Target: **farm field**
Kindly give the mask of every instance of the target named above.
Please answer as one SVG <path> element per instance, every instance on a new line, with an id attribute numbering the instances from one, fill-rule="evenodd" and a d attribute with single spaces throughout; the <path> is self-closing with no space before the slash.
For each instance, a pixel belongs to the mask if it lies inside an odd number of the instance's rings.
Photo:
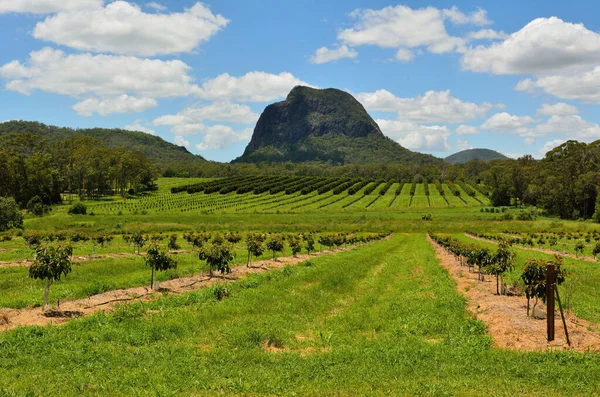
<path id="1" fill-rule="evenodd" d="M 559 353 L 520 353 L 493 348 L 482 324 L 465 313 L 464 303 L 446 272 L 438 265 L 432 248 L 421 233 L 405 236 L 397 235 L 390 239 L 352 251 L 311 259 L 311 266 L 297 266 L 227 284 L 230 295 L 220 302 L 206 290 L 123 306 L 111 314 L 98 314 L 60 326 L 24 328 L 0 334 L 1 357 L 0 390 L 6 394 L 24 391 L 34 394 L 73 395 L 81 393 L 143 395 L 150 391 L 161 394 L 355 394 L 366 395 L 386 393 L 398 394 L 521 395 L 591 395 L 600 392 L 599 363 L 595 354 Z M 34 381 L 41 376 L 46 379 L 43 383 Z"/>
<path id="2" fill-rule="evenodd" d="M 144 257 L 152 239 L 165 251 L 170 237 L 174 235 L 179 246 L 169 254 L 177 260 L 177 268 L 157 273 L 158 282 L 208 273 L 208 264 L 199 258 L 199 248 L 184 236 L 204 236 L 206 246 L 218 235 L 234 237 L 232 267 L 243 268 L 248 258 L 246 238 L 249 233 L 263 234 L 266 240 L 280 236 L 286 240 L 278 257 L 291 257 L 291 242 L 298 235 L 302 244 L 300 254 L 307 254 L 302 235 L 313 235 L 316 251 L 329 250 L 320 237 L 343 236 L 348 251 L 315 256 L 304 262 L 234 280 L 222 279 L 211 286 L 184 293 L 162 293 L 53 326 L 27 326 L 0 332 L 0 394 L 105 395 L 146 395 L 148 390 L 162 395 L 382 395 L 592 395 L 600 393 L 600 364 L 597 354 L 568 351 L 518 351 L 498 348 L 482 320 L 474 319 L 448 271 L 442 267 L 426 234 L 436 233 L 495 252 L 498 239 L 512 239 L 516 267 L 505 274 L 506 284 L 517 286 L 524 263 L 531 258 L 552 260 L 553 253 L 525 250 L 530 247 L 574 254 L 577 243 L 583 244 L 582 258 L 564 257 L 567 280 L 559 287 L 567 312 L 600 328 L 599 298 L 600 267 L 592 258 L 600 234 L 595 223 L 561 221 L 542 217 L 529 221 L 515 220 L 528 209 L 510 208 L 491 212 L 463 188 L 456 185 L 467 205 L 444 184 L 445 199 L 433 183 L 417 185 L 411 198 L 412 183 L 394 183 L 381 195 L 382 182 L 330 181 L 331 190 L 306 192 L 290 191 L 191 193 L 169 191 L 189 182 L 207 184 L 214 180 L 159 180 L 159 191 L 138 197 L 86 201 L 88 215 L 69 215 L 66 203 L 42 218 L 27 215 L 24 234 L 0 240 L 0 320 L 19 310 L 29 310 L 41 304 L 43 284 L 28 277 L 28 268 L 34 258 L 31 238 L 72 241 L 74 260 L 79 262 L 68 276 L 51 285 L 50 305 L 150 284 L 150 272 Z M 142 232 L 147 239 L 139 254 L 135 253 L 132 236 Z M 266 249 L 252 261 L 268 260 L 274 253 Z M 102 235 L 113 237 L 104 246 L 95 240 Z M 141 359 L 145 366 L 133 365 Z M 375 239 L 365 246 L 361 241 Z"/>

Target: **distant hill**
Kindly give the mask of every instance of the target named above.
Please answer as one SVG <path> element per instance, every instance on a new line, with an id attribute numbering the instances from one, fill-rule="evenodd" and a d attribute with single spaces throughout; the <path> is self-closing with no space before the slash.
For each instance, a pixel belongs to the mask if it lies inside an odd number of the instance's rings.
<path id="1" fill-rule="evenodd" d="M 125 148 L 129 150 L 143 152 L 163 172 L 168 169 L 175 171 L 191 171 L 196 165 L 206 163 L 205 159 L 200 156 L 192 154 L 184 148 L 165 141 L 160 137 L 141 132 L 117 129 L 104 129 L 100 128 L 86 129 L 75 129 L 62 127 L 50 126 L 38 122 L 20 121 L 0 122 L 0 136 L 12 133 L 23 133 L 27 132 L 43 136 L 50 141 L 67 137 L 74 134 L 79 134 L 96 138 L 109 148 Z"/>
<path id="2" fill-rule="evenodd" d="M 468 149 L 454 154 L 445 158 L 444 160 L 449 163 L 454 164 L 463 164 L 474 159 L 478 159 L 483 161 L 498 160 L 503 160 L 508 159 L 508 157 L 498 152 L 488 149 Z"/>
<path id="3" fill-rule="evenodd" d="M 407 163 L 424 164 L 441 163 L 440 159 L 431 156 L 410 151 L 384 135 L 377 124 L 369 115 L 364 108 L 352 95 L 337 89 L 320 89 L 298 86 L 293 89 L 284 101 L 267 106 L 257 123 L 251 140 L 242 156 L 233 161 L 247 163 L 267 161 L 274 162 L 330 162 L 336 164 L 367 163 Z"/>

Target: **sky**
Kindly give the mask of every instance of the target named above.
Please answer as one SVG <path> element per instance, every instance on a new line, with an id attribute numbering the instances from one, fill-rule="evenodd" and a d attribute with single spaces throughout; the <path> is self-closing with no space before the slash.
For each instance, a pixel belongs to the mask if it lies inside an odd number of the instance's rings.
<path id="1" fill-rule="evenodd" d="M 301 0 L 193 0 L 121 1 L 94 0 L 0 0 L 0 121 L 29 120 L 75 128 L 100 127 L 130 129 L 156 135 L 211 160 L 228 162 L 242 154 L 260 115 L 268 104 L 283 100 L 295 85 L 342 89 L 354 95 L 378 123 L 384 134 L 411 150 L 443 157 L 467 148 L 491 148 L 515 158 L 527 153 L 539 158 L 568 139 L 590 142 L 600 138 L 600 21 L 596 1 L 566 1 L 543 0 L 463 1 Z"/>

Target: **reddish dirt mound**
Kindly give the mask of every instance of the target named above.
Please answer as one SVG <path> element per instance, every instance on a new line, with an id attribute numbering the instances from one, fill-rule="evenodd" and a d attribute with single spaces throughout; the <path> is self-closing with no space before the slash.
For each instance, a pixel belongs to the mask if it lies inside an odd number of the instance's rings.
<path id="1" fill-rule="evenodd" d="M 466 266 L 461 266 L 454 256 L 429 239 L 430 243 L 435 247 L 439 261 L 449 272 L 456 282 L 458 290 L 467 297 L 467 308 L 476 318 L 485 322 L 496 346 L 501 348 L 534 351 L 551 350 L 600 351 L 600 325 L 577 318 L 571 314 L 567 314 L 567 326 L 572 345 L 568 347 L 559 312 L 555 319 L 555 341 L 548 343 L 546 336 L 546 320 L 539 320 L 526 316 L 526 298 L 522 296 L 499 296 L 495 294 L 496 290 L 495 279 L 486 275 L 486 281 L 482 282 L 477 280 L 477 273 L 471 273 Z M 539 302 L 538 306 L 545 312 L 546 308 Z"/>

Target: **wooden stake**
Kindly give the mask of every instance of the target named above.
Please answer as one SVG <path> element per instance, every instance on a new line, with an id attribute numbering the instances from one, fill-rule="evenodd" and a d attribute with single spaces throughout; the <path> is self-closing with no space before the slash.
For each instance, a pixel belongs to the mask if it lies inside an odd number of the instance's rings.
<path id="1" fill-rule="evenodd" d="M 555 336 L 555 324 L 554 319 L 555 309 L 554 305 L 555 287 L 555 268 L 554 264 L 547 264 L 546 291 L 547 317 L 547 338 L 548 342 L 553 341 Z"/>
<path id="2" fill-rule="evenodd" d="M 555 283 L 554 287 L 555 287 L 556 298 L 558 302 L 562 321 L 565 333 L 568 346 L 571 346 L 571 344 L 568 332 L 565 318 L 559 294 L 557 285 Z"/>

